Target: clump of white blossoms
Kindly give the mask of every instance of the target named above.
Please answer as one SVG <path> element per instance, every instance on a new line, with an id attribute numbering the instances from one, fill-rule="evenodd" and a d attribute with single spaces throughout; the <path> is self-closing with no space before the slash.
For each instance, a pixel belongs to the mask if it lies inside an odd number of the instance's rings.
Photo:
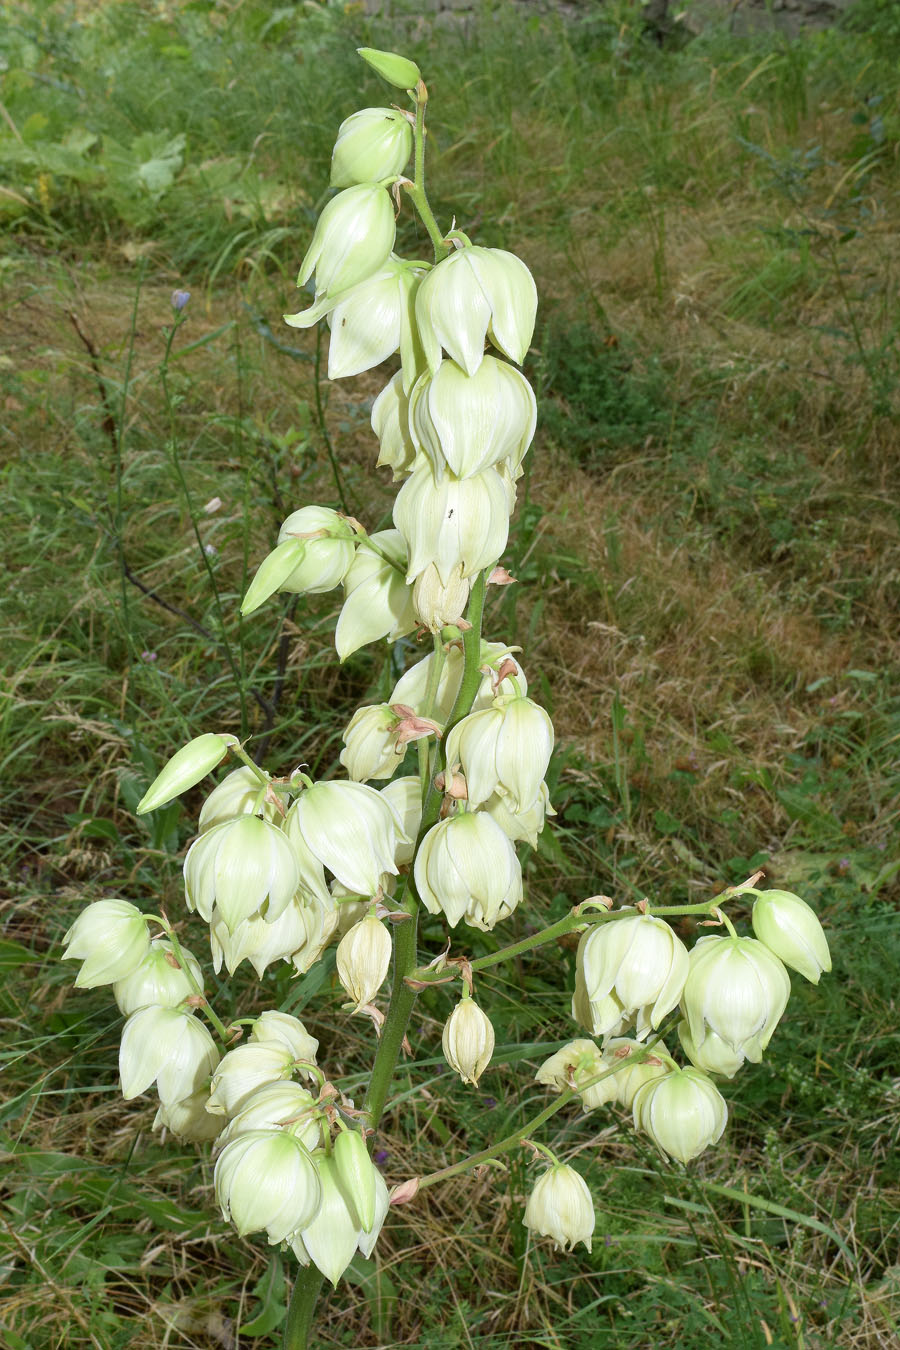
<path id="1" fill-rule="evenodd" d="M 332 160 L 333 196 L 320 215 L 297 281 L 313 288 L 308 305 L 285 319 L 296 328 L 330 324 L 329 377 L 344 379 L 394 360 L 371 412 L 380 465 L 397 485 L 392 528 L 373 530 L 331 505 L 297 501 L 257 569 L 241 606 L 249 617 L 278 598 L 336 593 L 335 657 L 341 662 L 366 645 L 406 639 L 421 649 L 385 701 L 357 708 L 343 733 L 342 777 L 272 776 L 231 733 L 206 731 L 177 751 L 149 787 L 138 809 L 151 812 L 196 786 L 230 755 L 237 762 L 206 797 L 184 864 L 184 912 L 207 925 L 214 971 L 252 967 L 262 989 L 273 966 L 305 978 L 335 943 L 336 980 L 311 979 L 308 998 L 326 999 L 335 1039 L 346 1016 L 360 1019 L 347 1046 L 320 1043 L 297 1017 L 275 1008 L 248 1017 L 212 1008 L 201 963 L 180 944 L 181 918 L 144 913 L 128 898 L 97 898 L 66 933 L 64 958 L 82 962 L 75 984 L 87 990 L 108 983 L 124 1017 L 120 1062 L 122 1092 L 129 1101 L 156 1087 L 156 1128 L 215 1149 L 214 1192 L 221 1215 L 243 1236 L 260 1234 L 335 1285 L 356 1255 L 371 1256 L 392 1202 L 402 1203 L 443 1176 L 406 1179 L 391 1193 L 370 1152 L 407 1032 L 419 992 L 434 985 L 451 985 L 440 1039 L 445 1060 L 471 1088 L 502 1059 L 491 1020 L 472 996 L 473 975 L 578 931 L 572 1015 L 589 1034 L 556 1049 L 538 1070 L 537 1081 L 561 1094 L 536 1124 L 572 1100 L 588 1112 L 620 1107 L 664 1154 L 685 1165 L 722 1136 L 728 1109 L 712 1077 L 730 1077 L 765 1054 L 791 992 L 788 965 L 815 983 L 830 966 L 827 942 L 812 908 L 788 892 L 755 890 L 755 878 L 705 903 L 659 909 L 593 898 L 536 933 L 515 923 L 526 892 L 521 861 L 554 813 L 546 780 L 555 741 L 551 718 L 530 691 L 516 645 L 483 636 L 487 588 L 513 582 L 501 561 L 536 420 L 535 395 L 521 367 L 532 343 L 538 294 L 526 263 L 509 250 L 480 246 L 458 230 L 439 229 L 423 186 L 426 85 L 405 56 L 365 49 L 360 54 L 379 75 L 410 98 L 411 110 L 367 105 L 341 123 Z M 596 1220 L 587 1182 L 536 1142 L 550 1163 L 523 1206 L 526 1227 L 565 1250 L 591 1245 Z M 359 1106 L 325 1070 L 355 1052 L 368 1018 L 380 1033 L 364 1098 Z M 432 258 L 398 256 L 396 214 L 405 198 L 416 209 L 433 247 Z M 317 1283 L 303 1277 L 288 1314 L 292 1346 L 305 1345 Z M 689 950 L 668 920 L 690 914 L 725 924 L 727 936 L 706 934 Z M 718 906 L 752 895 L 754 937 L 739 936 Z M 520 1129 L 449 1171 L 499 1157 L 524 1141 Z M 464 945 L 509 928 L 507 947 L 492 939 L 481 956 L 449 955 L 451 940 Z M 418 965 L 420 940 L 432 946 L 427 964 Z M 676 1035 L 688 1064 L 668 1053 Z"/>

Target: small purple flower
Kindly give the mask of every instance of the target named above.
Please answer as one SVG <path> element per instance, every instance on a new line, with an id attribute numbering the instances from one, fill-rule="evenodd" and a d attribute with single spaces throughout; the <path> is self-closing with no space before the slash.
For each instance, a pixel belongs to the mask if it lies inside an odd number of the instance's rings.
<path id="1" fill-rule="evenodd" d="M 172 307 L 178 312 L 182 311 L 187 305 L 192 294 L 188 291 L 177 289 L 172 292 L 171 299 Z"/>
<path id="2" fill-rule="evenodd" d="M 489 1109 L 494 1109 L 497 1105 L 497 1099 L 491 1096 L 485 1096 L 483 1099 L 485 1106 Z"/>
<path id="3" fill-rule="evenodd" d="M 141 659 L 146 662 L 151 663 L 157 660 L 157 651 L 144 650 L 141 654 Z"/>
<path id="4" fill-rule="evenodd" d="M 379 1166 L 383 1166 L 386 1162 L 388 1160 L 389 1154 L 388 1150 L 383 1149 L 375 1152 L 373 1156 L 374 1163 Z"/>

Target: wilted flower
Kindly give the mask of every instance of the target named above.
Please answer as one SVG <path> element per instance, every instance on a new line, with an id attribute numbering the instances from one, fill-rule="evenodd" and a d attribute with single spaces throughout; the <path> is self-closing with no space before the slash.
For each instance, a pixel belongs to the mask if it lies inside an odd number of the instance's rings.
<path id="1" fill-rule="evenodd" d="M 139 966 L 128 975 L 113 985 L 113 994 L 120 1012 L 127 1017 L 140 1008 L 152 1005 L 174 1008 L 197 989 L 179 963 L 171 943 L 162 939 L 154 939 Z M 203 979 L 199 963 L 191 954 L 182 948 L 181 957 L 197 984 L 202 988 Z"/>
<path id="2" fill-rule="evenodd" d="M 302 287 L 316 271 L 316 293 L 336 293 L 362 282 L 383 266 L 393 248 L 395 236 L 395 217 L 390 195 L 386 189 L 371 182 L 343 190 L 327 203 L 318 220 L 310 247 L 301 265 L 297 285 Z"/>
<path id="3" fill-rule="evenodd" d="M 414 872 L 417 894 L 431 914 L 443 913 L 451 927 L 456 927 L 460 920 L 487 931 L 512 913 L 522 898 L 521 869 L 512 844 L 497 824 L 485 813 L 466 812 L 447 818 L 431 828 L 422 841 L 415 862 Z"/>
<path id="4" fill-rule="evenodd" d="M 390 936 L 382 922 L 372 914 L 357 922 L 344 936 L 338 946 L 336 956 L 337 973 L 342 986 L 356 1006 L 355 1011 L 370 1003 L 386 978 L 393 950 Z"/>
<path id="5" fill-rule="evenodd" d="M 594 1209 L 589 1189 L 580 1174 L 566 1164 L 554 1163 L 537 1181 L 527 1201 L 524 1216 L 524 1224 L 538 1235 L 552 1238 L 556 1250 L 572 1250 L 581 1241 L 590 1252 L 595 1222 Z"/>
<path id="6" fill-rule="evenodd" d="M 822 972 L 830 972 L 832 965 L 827 940 L 818 918 L 813 910 L 804 900 L 792 893 L 780 890 L 770 890 L 758 895 L 753 905 L 752 924 L 757 938 L 788 966 L 797 971 L 814 984 L 818 984 Z"/>
<path id="7" fill-rule="evenodd" d="M 465 1083 L 476 1084 L 490 1061 L 495 1045 L 495 1034 L 489 1018 L 471 997 L 463 997 L 456 1005 L 445 1023 L 442 1034 L 442 1046 L 445 1059 Z"/>
<path id="8" fill-rule="evenodd" d="M 150 1006 L 140 1009 L 129 1017 L 123 1030 L 119 1059 L 122 1095 L 128 1100 L 142 1094 L 155 1080 L 161 1101 L 168 1106 L 186 1099 L 202 1089 L 219 1063 L 219 1052 L 206 1026 L 188 1011 L 178 1008 Z"/>
<path id="9" fill-rule="evenodd" d="M 259 910 L 267 902 L 266 919 L 274 920 L 283 914 L 300 885 L 300 867 L 293 847 L 284 833 L 266 820 L 252 815 L 243 815 L 210 829 L 195 840 L 185 857 L 184 870 L 186 897 L 189 910 L 196 909 L 208 923 L 211 919 L 214 905 L 230 933 L 241 923 Z"/>
<path id="10" fill-rule="evenodd" d="M 690 1039 L 697 1052 L 702 1053 L 706 1036 L 711 1030 L 733 1051 L 755 1063 L 759 1061 L 784 1010 L 790 993 L 790 979 L 781 961 L 761 942 L 751 938 L 708 936 L 697 941 L 690 954 L 690 966 L 680 1004 L 689 1025 Z"/>
<path id="11" fill-rule="evenodd" d="M 256 1129 L 242 1134 L 227 1144 L 217 1160 L 214 1176 L 216 1197 L 226 1221 L 231 1221 L 241 1236 L 264 1230 L 271 1245 L 284 1241 L 314 1218 L 323 1199 L 316 1166 L 309 1152 L 297 1137 L 285 1132 Z"/>
<path id="12" fill-rule="evenodd" d="M 64 936 L 65 950 L 61 960 L 81 960 L 83 964 L 75 980 L 76 988 L 90 988 L 115 983 L 128 977 L 141 965 L 151 945 L 146 918 L 134 905 L 124 899 L 106 899 L 93 903 L 83 910 Z"/>
<path id="13" fill-rule="evenodd" d="M 344 748 L 338 758 L 354 782 L 375 779 L 389 779 L 403 760 L 405 753 L 405 744 L 398 749 L 396 733 L 402 718 L 387 704 L 360 707 L 354 714 L 344 733 Z"/>
<path id="14" fill-rule="evenodd" d="M 346 519 L 330 508 L 312 505 L 292 513 L 284 522 L 279 533 L 277 546 L 261 564 L 242 602 L 241 613 L 248 616 L 276 591 L 306 594 L 324 593 L 340 584 L 353 562 L 355 547 L 354 530 Z"/>
<path id="15" fill-rule="evenodd" d="M 720 1138 L 727 1122 L 727 1105 L 714 1084 L 696 1068 L 679 1069 L 673 1066 L 668 1074 L 644 1084 L 636 1093 L 633 1104 L 634 1126 L 645 1132 L 662 1151 L 685 1164 Z"/>
<path id="16" fill-rule="evenodd" d="M 534 281 L 526 265 L 515 255 L 504 250 L 467 245 L 435 266 L 423 285 L 416 302 L 416 314 L 428 363 L 433 371 L 440 361 L 441 346 L 471 376 L 482 365 L 486 337 L 511 360 L 522 364 L 533 334 L 537 303 L 537 293 Z"/>
<path id="17" fill-rule="evenodd" d="M 364 108 L 353 114 L 341 123 L 332 156 L 331 171 L 331 187 L 343 188 L 356 184 L 373 183 L 400 175 L 411 155 L 413 138 L 412 127 L 403 112 L 390 108 Z"/>
<path id="18" fill-rule="evenodd" d="M 572 1013 L 581 1020 L 585 1012 L 585 1000 L 591 1006 L 585 1024 L 597 1035 L 618 1034 L 636 1017 L 636 1039 L 643 1040 L 678 1003 L 688 971 L 688 953 L 669 925 L 649 915 L 637 915 L 595 924 L 582 935 L 576 957 L 576 998 L 579 1010 Z"/>

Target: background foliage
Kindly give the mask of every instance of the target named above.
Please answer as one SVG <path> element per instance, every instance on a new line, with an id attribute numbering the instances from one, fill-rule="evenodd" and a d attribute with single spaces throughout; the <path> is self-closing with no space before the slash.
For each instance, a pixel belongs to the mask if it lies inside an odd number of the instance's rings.
<path id="1" fill-rule="evenodd" d="M 701 900 L 755 867 L 816 903 L 832 939 L 836 972 L 815 989 L 800 982 L 765 1062 L 726 1088 L 733 1120 L 722 1144 L 688 1170 L 662 1163 L 614 1112 L 559 1119 L 550 1146 L 576 1156 L 597 1200 L 599 1237 L 591 1256 L 553 1257 L 519 1223 L 530 1176 L 524 1155 L 506 1173 L 457 1180 L 392 1215 L 373 1266 L 361 1262 L 322 1311 L 322 1346 L 891 1347 L 898 1336 L 897 820 L 898 376 L 898 35 L 894 5 L 860 0 L 839 30 L 735 37 L 726 24 L 659 46 L 632 0 L 547 10 L 497 2 L 441 17 L 368 17 L 359 4 L 37 2 L 2 5 L 0 121 L 2 520 L 5 691 L 0 703 L 5 1071 L 0 1143 L 7 1155 L 0 1221 L 0 1338 L 7 1347 L 274 1347 L 290 1269 L 278 1255 L 236 1239 L 212 1212 L 209 1158 L 152 1134 L 150 1102 L 122 1103 L 116 1081 L 118 1017 L 105 991 L 77 994 L 57 960 L 61 933 L 89 900 L 116 893 L 181 916 L 180 861 L 201 796 L 137 822 L 132 808 L 174 745 L 208 727 L 252 733 L 273 768 L 332 772 L 353 706 L 382 698 L 414 645 L 333 662 L 334 597 L 289 601 L 241 623 L 236 602 L 285 514 L 308 501 L 346 502 L 373 529 L 386 523 L 392 497 L 374 462 L 368 416 L 377 380 L 318 383 L 324 340 L 282 328 L 278 316 L 298 307 L 292 279 L 326 192 L 330 150 L 340 118 L 386 93 L 352 56 L 359 44 L 409 50 L 431 89 L 431 190 L 438 218 L 527 259 L 543 301 L 530 367 L 544 413 L 508 556 L 521 584 L 493 600 L 489 636 L 517 635 L 526 668 L 560 733 L 552 786 L 558 818 L 526 865 L 531 899 L 499 937 L 466 932 L 474 955 L 556 917 L 587 894 Z M 478 984 L 500 1048 L 477 1093 L 451 1081 L 439 1052 L 446 993 L 423 995 L 377 1158 L 390 1182 L 452 1162 L 540 1109 L 534 1066 L 574 1032 L 567 1010 L 574 954 L 564 946 Z M 215 998 L 223 1016 L 277 1003 L 308 1020 L 329 1071 L 351 1094 L 364 1084 L 370 1033 L 336 1013 L 330 957 L 307 979 L 239 977 Z M 173 287 L 192 291 L 187 323 L 166 360 Z M 427 249 L 403 216 L 401 249 Z M 205 957 L 200 930 L 185 918 L 182 935 Z"/>

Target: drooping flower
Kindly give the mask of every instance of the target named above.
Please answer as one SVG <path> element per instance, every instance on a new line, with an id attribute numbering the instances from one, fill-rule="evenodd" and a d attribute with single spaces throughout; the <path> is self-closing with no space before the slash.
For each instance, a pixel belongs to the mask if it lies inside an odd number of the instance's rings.
<path id="1" fill-rule="evenodd" d="M 364 108 L 351 115 L 341 123 L 332 155 L 331 170 L 331 187 L 345 188 L 356 184 L 375 183 L 401 174 L 411 155 L 413 138 L 412 128 L 404 113 L 392 108 Z"/>
<path id="2" fill-rule="evenodd" d="M 241 1134 L 228 1143 L 217 1160 L 214 1176 L 215 1192 L 224 1219 L 233 1223 L 240 1236 L 264 1230 L 271 1245 L 279 1244 L 312 1221 L 322 1202 L 322 1191 L 316 1166 L 310 1153 L 298 1138 L 284 1131 L 257 1129 Z"/>
<path id="3" fill-rule="evenodd" d="M 122 1093 L 127 1101 L 146 1091 L 155 1081 L 161 1102 L 168 1107 L 187 1098 L 203 1089 L 219 1063 L 219 1052 L 205 1024 L 186 1009 L 150 1006 L 138 1010 L 128 1018 L 122 1033 L 119 1062 Z"/>
<path id="4" fill-rule="evenodd" d="M 590 1252 L 595 1223 L 595 1214 L 589 1189 L 580 1174 L 566 1164 L 554 1163 L 537 1181 L 527 1201 L 524 1216 L 524 1224 L 538 1235 L 551 1238 L 556 1250 L 570 1251 L 581 1241 Z"/>
<path id="5" fill-rule="evenodd" d="M 688 972 L 688 952 L 669 925 L 649 915 L 636 915 L 595 924 L 581 937 L 576 958 L 576 995 L 579 1018 L 585 1014 L 585 1000 L 589 1006 L 588 1020 L 584 1023 L 596 1035 L 618 1035 L 636 1018 L 636 1039 L 643 1040 L 678 1003 Z"/>
<path id="6" fill-rule="evenodd" d="M 442 1034 L 442 1047 L 445 1059 L 466 1084 L 476 1084 L 490 1061 L 495 1045 L 495 1034 L 489 1018 L 471 997 L 463 997 L 456 1005 L 445 1023 Z"/>
<path id="7" fill-rule="evenodd" d="M 315 271 L 317 293 L 337 293 L 363 281 L 381 268 L 393 249 L 396 231 L 393 206 L 387 190 L 373 182 L 345 188 L 327 203 L 318 220 L 311 243 L 298 274 L 297 285 L 303 287 Z"/>
<path id="8" fill-rule="evenodd" d="M 455 252 L 434 267 L 417 297 L 416 313 L 429 366 L 434 370 L 440 361 L 442 347 L 470 376 L 478 370 L 484 358 L 485 341 L 488 336 L 496 348 L 520 365 L 524 359 L 533 334 L 537 303 L 537 293 L 534 281 L 526 265 L 513 254 L 501 249 L 467 246 Z"/>
<path id="9" fill-rule="evenodd" d="M 673 1068 L 667 1074 L 643 1084 L 634 1096 L 633 1115 L 635 1127 L 645 1132 L 663 1152 L 686 1164 L 720 1138 L 727 1122 L 727 1105 L 714 1084 L 696 1068 Z"/>
<path id="10" fill-rule="evenodd" d="M 752 938 L 708 936 L 698 940 L 690 954 L 690 965 L 681 1000 L 681 1006 L 689 1026 L 690 1041 L 701 1054 L 707 1034 L 713 1032 L 735 1053 L 755 1063 L 759 1062 L 787 1003 L 790 993 L 790 979 L 782 961 L 761 942 Z"/>
<path id="11" fill-rule="evenodd" d="M 94 902 L 83 910 L 64 936 L 65 950 L 61 959 L 83 961 L 75 981 L 77 988 L 92 988 L 107 984 L 114 984 L 132 974 L 143 962 L 150 948 L 150 938 L 146 919 L 137 907 L 123 899 L 111 898 Z"/>
<path id="12" fill-rule="evenodd" d="M 490 816 L 477 812 L 465 812 L 447 818 L 431 828 L 423 839 L 415 860 L 414 875 L 419 898 L 431 914 L 443 913 L 452 928 L 462 919 L 469 925 L 488 931 L 511 914 L 522 899 L 521 869 L 512 844 Z"/>
<path id="13" fill-rule="evenodd" d="M 796 970 L 814 984 L 818 984 L 822 972 L 830 972 L 832 965 L 827 940 L 818 917 L 810 906 L 798 896 L 784 890 L 769 890 L 759 895 L 753 904 L 752 925 L 757 938 L 789 967 Z"/>

